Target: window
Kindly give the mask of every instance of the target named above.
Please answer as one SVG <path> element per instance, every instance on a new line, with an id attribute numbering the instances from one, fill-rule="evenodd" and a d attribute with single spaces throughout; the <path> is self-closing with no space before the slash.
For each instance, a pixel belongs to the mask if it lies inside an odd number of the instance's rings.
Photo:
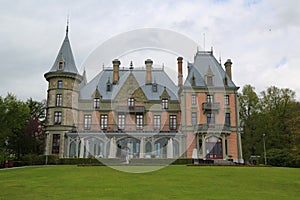
<path id="1" fill-rule="evenodd" d="M 119 114 L 118 117 L 118 125 L 119 129 L 124 129 L 125 127 L 125 115 L 123 114 Z"/>
<path id="2" fill-rule="evenodd" d="M 136 117 L 136 128 L 138 129 L 142 129 L 143 127 L 143 115 L 139 114 L 137 114 Z"/>
<path id="3" fill-rule="evenodd" d="M 84 129 L 89 130 L 87 129 L 91 129 L 91 119 L 92 121 L 91 115 L 84 115 Z"/>
<path id="4" fill-rule="evenodd" d="M 213 100 L 213 95 L 207 95 L 207 103 L 213 103 L 214 99 Z"/>
<path id="5" fill-rule="evenodd" d="M 128 101 L 128 107 L 134 107 L 134 98 L 129 98 Z"/>
<path id="6" fill-rule="evenodd" d="M 99 109 L 100 107 L 100 99 L 98 98 L 94 98 L 94 107 L 95 109 Z"/>
<path id="7" fill-rule="evenodd" d="M 192 119 L 191 122 L 193 126 L 197 125 L 197 113 L 196 112 L 192 112 L 192 116 L 191 114 Z"/>
<path id="8" fill-rule="evenodd" d="M 57 94 L 56 97 L 56 106 L 62 106 L 62 94 Z"/>
<path id="9" fill-rule="evenodd" d="M 106 87 L 106 91 L 109 92 L 111 91 L 111 84 L 109 83 L 107 83 Z"/>
<path id="10" fill-rule="evenodd" d="M 213 84 L 213 77 L 211 76 L 207 76 L 207 84 L 208 86 L 212 86 Z"/>
<path id="11" fill-rule="evenodd" d="M 60 88 L 58 89 L 62 88 L 62 83 L 63 83 L 60 79 L 57 83 L 57 88 Z"/>
<path id="12" fill-rule="evenodd" d="M 192 105 L 196 105 L 196 95 L 194 93 L 191 97 L 191 101 Z"/>
<path id="13" fill-rule="evenodd" d="M 152 90 L 153 92 L 157 92 L 157 84 L 155 82 L 152 86 Z"/>
<path id="14" fill-rule="evenodd" d="M 162 109 L 168 109 L 168 99 L 162 99 Z"/>
<path id="15" fill-rule="evenodd" d="M 57 124 L 61 124 L 62 120 L 62 112 L 54 112 L 54 123 Z"/>
<path id="16" fill-rule="evenodd" d="M 63 70 L 64 64 L 64 62 L 63 61 L 59 61 L 58 66 L 58 70 Z"/>
<path id="17" fill-rule="evenodd" d="M 100 123 L 101 129 L 107 130 L 105 129 L 107 129 L 108 121 L 108 115 L 101 115 L 100 119 Z"/>
<path id="18" fill-rule="evenodd" d="M 213 113 L 208 113 L 207 116 L 207 122 L 208 126 L 216 124 L 215 123 L 215 114 Z"/>
<path id="19" fill-rule="evenodd" d="M 226 126 L 230 126 L 231 125 L 230 118 L 230 113 L 225 113 L 225 124 Z"/>
<path id="20" fill-rule="evenodd" d="M 60 145 L 60 134 L 53 134 L 52 143 L 52 154 L 57 154 L 59 153 Z"/>
<path id="21" fill-rule="evenodd" d="M 224 101 L 225 105 L 229 105 L 229 95 L 225 95 L 224 97 Z"/>
<path id="22" fill-rule="evenodd" d="M 177 116 L 175 115 L 170 115 L 169 122 L 170 122 L 169 127 L 170 125 L 170 130 L 176 130 L 177 126 Z"/>
<path id="23" fill-rule="evenodd" d="M 154 130 L 159 130 L 161 125 L 160 126 L 161 120 L 161 116 L 159 115 L 154 115 L 153 124 L 153 125 Z"/>

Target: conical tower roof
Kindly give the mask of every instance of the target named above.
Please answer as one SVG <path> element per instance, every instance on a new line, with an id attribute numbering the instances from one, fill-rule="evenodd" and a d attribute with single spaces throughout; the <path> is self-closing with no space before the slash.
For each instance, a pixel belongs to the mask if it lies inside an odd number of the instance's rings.
<path id="1" fill-rule="evenodd" d="M 68 36 L 68 24 L 66 30 L 66 35 L 63 42 L 55 61 L 52 67 L 49 72 L 65 72 L 70 73 L 79 74 L 76 66 L 71 48 L 70 42 Z"/>

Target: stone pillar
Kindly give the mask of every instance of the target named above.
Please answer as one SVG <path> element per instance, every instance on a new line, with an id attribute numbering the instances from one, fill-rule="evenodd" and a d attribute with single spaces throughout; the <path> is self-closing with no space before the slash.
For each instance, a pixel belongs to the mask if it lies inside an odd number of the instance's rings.
<path id="1" fill-rule="evenodd" d="M 203 159 L 206 159 L 206 146 L 205 137 L 206 136 L 202 135 L 202 147 Z"/>
<path id="2" fill-rule="evenodd" d="M 226 147 L 225 140 L 226 142 L 226 137 L 223 133 L 222 138 L 222 147 L 223 159 L 226 159 Z"/>
<path id="3" fill-rule="evenodd" d="M 79 143 L 79 139 L 80 138 L 76 137 L 76 144 L 75 155 L 76 159 L 78 157 Z"/>
<path id="4" fill-rule="evenodd" d="M 84 139 L 82 138 L 79 140 L 81 141 L 80 150 L 80 156 L 78 157 L 83 158 L 84 154 Z"/>
<path id="5" fill-rule="evenodd" d="M 116 156 L 115 149 L 117 148 L 115 143 L 115 139 L 113 136 L 110 140 L 110 147 L 109 158 L 115 158 Z"/>
<path id="6" fill-rule="evenodd" d="M 144 143 L 145 138 L 143 137 L 141 137 L 140 142 L 140 151 L 139 158 L 144 158 L 145 154 L 145 150 L 144 152 L 145 148 L 145 141 Z"/>
<path id="7" fill-rule="evenodd" d="M 68 159 L 70 156 L 70 139 L 68 136 L 65 143 L 66 147 L 66 151 L 65 155 Z"/>
<path id="8" fill-rule="evenodd" d="M 89 151 L 89 141 L 87 140 L 85 141 L 86 145 L 85 143 L 86 149 L 85 159 L 86 158 L 88 158 L 90 152 Z"/>

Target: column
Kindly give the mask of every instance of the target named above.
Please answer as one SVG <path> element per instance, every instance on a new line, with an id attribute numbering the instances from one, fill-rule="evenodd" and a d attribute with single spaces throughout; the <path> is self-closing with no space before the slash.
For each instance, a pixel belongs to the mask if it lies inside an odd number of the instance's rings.
<path id="1" fill-rule="evenodd" d="M 226 142 L 226 137 L 223 133 L 222 136 L 222 147 L 223 159 L 226 159 L 226 147 L 225 140 Z"/>
<path id="2" fill-rule="evenodd" d="M 75 158 L 79 157 L 78 156 L 79 144 L 79 139 L 80 138 L 76 137 L 76 145 L 75 154 Z"/>
<path id="3" fill-rule="evenodd" d="M 80 156 L 78 157 L 83 158 L 84 152 L 84 139 L 82 138 L 79 140 L 81 141 L 80 150 Z"/>
<path id="4" fill-rule="evenodd" d="M 139 158 L 144 158 L 145 152 L 145 148 L 144 137 L 141 137 L 140 142 L 140 151 Z"/>
<path id="5" fill-rule="evenodd" d="M 70 156 L 70 139 L 71 138 L 67 137 L 66 141 L 65 145 L 66 143 L 66 153 L 65 154 L 68 159 Z"/>
<path id="6" fill-rule="evenodd" d="M 202 138 L 202 149 L 203 155 L 203 159 L 206 159 L 206 150 L 205 137 L 203 133 Z"/>

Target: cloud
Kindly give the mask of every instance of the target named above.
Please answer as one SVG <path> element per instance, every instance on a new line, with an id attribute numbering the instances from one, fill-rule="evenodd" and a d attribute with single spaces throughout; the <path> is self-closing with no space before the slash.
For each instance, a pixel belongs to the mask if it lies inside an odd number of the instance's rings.
<path id="1" fill-rule="evenodd" d="M 203 48 L 204 44 L 204 32 L 206 51 L 213 45 L 216 58 L 221 55 L 223 61 L 229 57 L 233 60 L 233 78 L 237 85 L 242 86 L 250 83 L 260 91 L 271 85 L 276 85 L 280 87 L 288 87 L 296 91 L 299 99 L 300 87 L 297 76 L 300 72 L 299 66 L 300 43 L 298 37 L 300 30 L 300 15 L 299 10 L 300 2 L 296 1 L 283 2 L 279 0 L 253 0 L 241 1 L 237 0 L 175 1 L 161 1 L 157 0 L 151 1 L 100 1 L 92 0 L 84 2 L 80 1 L 39 1 L 29 0 L 25 1 L 7 1 L 1 2 L 0 15 L 0 50 L 1 70 L 6 73 L 0 73 L 0 95 L 4 96 L 8 92 L 12 92 L 24 99 L 31 97 L 40 100 L 46 98 L 47 83 L 43 78 L 43 74 L 50 69 L 58 52 L 65 33 L 66 16 L 69 12 L 70 18 L 70 39 L 78 70 L 91 52 L 102 43 L 112 37 L 121 33 L 142 28 L 161 28 L 179 32 L 194 40 Z M 166 62 L 155 52 L 152 59 L 161 64 L 174 65 L 171 61 Z M 140 58 L 141 62 L 147 58 Z"/>

